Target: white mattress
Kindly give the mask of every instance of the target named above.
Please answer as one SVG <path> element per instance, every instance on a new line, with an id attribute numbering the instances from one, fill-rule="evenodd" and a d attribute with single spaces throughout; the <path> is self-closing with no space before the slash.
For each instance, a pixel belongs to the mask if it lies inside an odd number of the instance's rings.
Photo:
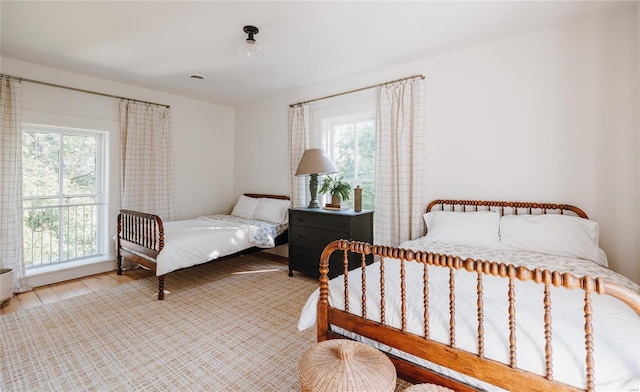
<path id="1" fill-rule="evenodd" d="M 593 310 L 595 374 L 597 391 L 638 391 L 640 387 L 640 317 L 623 303 L 612 297 L 593 294 Z M 552 288 L 552 306 L 554 370 L 554 379 L 582 388 L 586 387 L 586 378 L 583 366 L 585 356 L 583 302 L 583 291 Z M 580 277 L 587 269 L 590 276 L 604 276 L 640 293 L 640 287 L 627 279 L 605 268 L 588 261 L 521 251 L 494 250 L 454 247 L 431 243 L 423 239 L 402 244 L 403 248 L 428 249 L 432 252 L 523 265 L 533 268 L 551 265 L 555 270 L 571 272 Z M 518 351 L 517 364 L 519 368 L 542 374 L 545 368 L 544 355 L 544 336 L 542 287 L 531 282 L 516 281 L 516 304 L 517 308 L 516 315 L 517 345 Z M 509 354 L 507 279 L 484 276 L 485 325 L 485 357 L 507 363 Z M 456 271 L 456 347 L 473 353 L 477 352 L 476 275 L 465 271 Z M 449 269 L 430 266 L 430 339 L 449 344 Z M 406 262 L 408 331 L 418 335 L 423 335 L 423 301 L 422 264 Z M 399 294 L 399 263 L 388 259 L 385 263 L 386 320 L 388 324 L 399 328 L 401 321 L 400 305 Z M 379 299 L 379 262 L 367 267 L 367 286 L 367 318 L 380 322 Z M 350 312 L 361 315 L 361 269 L 349 273 Z M 316 322 L 317 289 L 309 298 L 302 312 L 298 326 L 300 330 L 312 327 Z M 487 390 L 501 390 L 430 363 L 412 358 L 424 366 Z M 329 302 L 334 307 L 344 309 L 342 276 L 330 281 Z M 493 307 L 500 308 L 499 312 L 490 312 Z M 395 355 L 408 356 L 396 351 Z"/>
<path id="2" fill-rule="evenodd" d="M 275 224 L 263 221 L 246 219 L 228 215 L 211 215 L 191 219 L 168 222 L 164 223 L 165 242 L 164 247 L 157 257 L 157 275 L 163 275 L 175 270 L 207 262 L 216 258 L 232 254 L 254 246 L 268 248 L 275 246 L 275 237 L 286 230 L 287 224 Z"/>

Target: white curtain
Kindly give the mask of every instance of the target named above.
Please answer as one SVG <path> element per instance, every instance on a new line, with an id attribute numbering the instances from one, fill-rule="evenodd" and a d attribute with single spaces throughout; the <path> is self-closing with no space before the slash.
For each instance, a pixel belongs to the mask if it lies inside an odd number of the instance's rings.
<path id="1" fill-rule="evenodd" d="M 374 238 L 377 244 L 397 246 L 404 241 L 416 238 L 423 234 L 424 226 L 422 219 L 423 209 L 422 174 L 423 134 L 421 128 L 422 117 L 421 112 L 421 77 L 380 86 L 378 92 L 376 143 L 375 221 Z"/>
<path id="2" fill-rule="evenodd" d="M 309 120 L 309 104 L 299 104 L 289 108 L 290 146 L 290 173 L 291 201 L 293 207 L 307 207 L 310 195 L 308 195 L 307 176 L 296 177 L 295 173 L 301 158 L 305 150 L 309 148 L 310 131 Z"/>
<path id="3" fill-rule="evenodd" d="M 175 180 L 172 137 L 170 129 L 170 114 L 169 109 L 163 106 L 123 100 L 120 103 L 120 118 L 122 145 L 121 207 L 159 215 L 162 219 L 170 221 L 174 219 L 174 184 Z"/>
<path id="4" fill-rule="evenodd" d="M 2 135 L 0 139 L 0 267 L 12 269 L 14 274 L 13 291 L 18 292 L 29 290 L 25 283 L 25 267 L 23 261 L 23 211 L 22 198 L 23 194 L 22 181 L 22 141 L 21 118 L 21 95 L 20 82 L 14 79 L 3 77 L 0 80 L 0 123 L 2 127 Z"/>

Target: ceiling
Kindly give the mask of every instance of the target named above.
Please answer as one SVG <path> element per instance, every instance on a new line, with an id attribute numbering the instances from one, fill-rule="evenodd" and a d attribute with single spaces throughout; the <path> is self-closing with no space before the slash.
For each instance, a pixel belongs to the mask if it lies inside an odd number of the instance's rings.
<path id="1" fill-rule="evenodd" d="M 422 59 L 442 53 L 550 26 L 597 13 L 633 5 L 630 1 L 432 1 L 334 1 L 23 1 L 2 1 L 0 2 L 1 28 L 0 54 L 5 57 L 226 105 L 235 106 L 263 98 L 282 90 L 316 84 L 324 81 Z M 235 53 L 247 36 L 241 29 L 248 24 L 257 26 L 261 31 L 254 37 L 267 58 L 261 63 L 244 63 Z M 191 74 L 203 75 L 205 80 L 190 79 Z"/>

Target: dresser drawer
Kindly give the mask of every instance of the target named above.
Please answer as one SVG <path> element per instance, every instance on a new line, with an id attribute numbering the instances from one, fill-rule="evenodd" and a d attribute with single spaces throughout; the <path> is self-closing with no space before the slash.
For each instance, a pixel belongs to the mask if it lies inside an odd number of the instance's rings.
<path id="1" fill-rule="evenodd" d="M 297 246 L 290 244 L 289 251 L 289 268 L 292 270 L 296 270 L 311 276 L 319 277 L 319 265 L 321 252 L 315 249 Z"/>
<path id="2" fill-rule="evenodd" d="M 291 218 L 290 224 L 293 226 L 310 227 L 324 230 L 337 231 L 348 233 L 350 232 L 351 218 L 347 216 L 331 215 L 326 214 L 310 213 L 297 211 Z"/>
<path id="3" fill-rule="evenodd" d="M 290 245 L 289 254 L 289 268 L 311 276 L 320 277 L 319 268 L 320 258 L 323 249 L 316 249 Z M 329 270 L 328 277 L 331 279 L 343 273 L 344 269 L 343 258 L 342 252 L 336 251 L 331 256 L 329 260 Z M 348 258 L 348 269 L 351 270 L 361 266 L 360 258 L 353 254 Z M 367 264 L 372 263 L 372 257 L 368 254 Z"/>
<path id="4" fill-rule="evenodd" d="M 289 234 L 289 243 L 293 245 L 301 245 L 318 249 L 322 249 L 331 242 L 338 239 L 349 239 L 349 234 L 336 231 L 330 231 L 307 227 L 295 227 Z"/>

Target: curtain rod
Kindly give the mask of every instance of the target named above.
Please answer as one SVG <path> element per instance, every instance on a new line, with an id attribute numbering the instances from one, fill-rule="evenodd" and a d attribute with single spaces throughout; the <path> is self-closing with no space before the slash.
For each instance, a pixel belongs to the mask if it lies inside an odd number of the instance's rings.
<path id="1" fill-rule="evenodd" d="M 148 104 L 163 106 L 167 108 L 171 107 L 168 105 L 134 99 L 103 93 L 87 90 L 66 86 L 45 82 L 30 79 L 3 74 L 0 74 L 0 77 L 6 77 L 11 79 L 15 79 L 21 81 L 53 87 L 65 89 L 79 92 L 97 95 L 112 98 L 121 99 Z"/>
<path id="2" fill-rule="evenodd" d="M 313 102 L 326 99 L 348 94 L 357 92 L 377 87 L 379 87 L 394 83 L 412 79 L 417 78 L 425 79 L 425 75 L 419 74 L 399 79 L 373 85 L 365 87 L 343 92 L 330 95 L 326 96 L 305 101 L 299 102 L 295 104 L 291 104 L 288 106 L 293 107 L 299 105 Z"/>

